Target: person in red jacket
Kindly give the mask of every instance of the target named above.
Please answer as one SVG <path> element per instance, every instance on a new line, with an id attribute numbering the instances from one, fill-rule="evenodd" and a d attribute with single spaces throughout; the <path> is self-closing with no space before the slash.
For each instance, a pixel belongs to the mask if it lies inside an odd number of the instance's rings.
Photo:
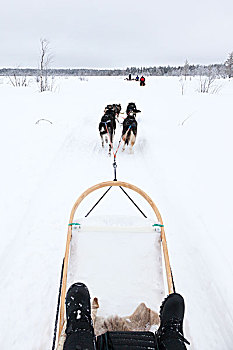
<path id="1" fill-rule="evenodd" d="M 142 75 L 140 79 L 140 86 L 145 86 L 145 77 Z"/>

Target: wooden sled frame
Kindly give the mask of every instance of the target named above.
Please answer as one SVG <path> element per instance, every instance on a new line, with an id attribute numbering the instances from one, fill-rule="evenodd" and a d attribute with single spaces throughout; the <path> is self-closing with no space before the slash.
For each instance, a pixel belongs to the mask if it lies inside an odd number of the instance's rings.
<path id="1" fill-rule="evenodd" d="M 71 211 L 69 222 L 69 224 L 73 224 L 74 216 L 79 205 L 88 195 L 97 190 L 106 187 L 116 186 L 117 187 L 121 186 L 132 190 L 136 192 L 142 196 L 149 204 L 153 210 L 155 214 L 157 219 L 162 226 L 161 229 L 161 240 L 163 248 L 163 252 L 165 265 L 167 279 L 168 289 L 169 294 L 173 293 L 174 291 L 173 279 L 170 264 L 167 245 L 166 241 L 165 232 L 161 215 L 158 209 L 155 204 L 152 200 L 144 191 L 137 187 L 129 183 L 120 181 L 107 181 L 95 185 L 89 188 L 84 192 L 80 196 L 75 203 Z M 63 276 L 62 281 L 61 300 L 60 315 L 59 328 L 59 332 L 58 336 L 59 338 L 64 324 L 65 300 L 66 294 L 67 280 L 68 262 L 69 258 L 70 244 L 72 236 L 72 225 L 68 225 L 68 229 L 65 253 L 64 262 Z"/>

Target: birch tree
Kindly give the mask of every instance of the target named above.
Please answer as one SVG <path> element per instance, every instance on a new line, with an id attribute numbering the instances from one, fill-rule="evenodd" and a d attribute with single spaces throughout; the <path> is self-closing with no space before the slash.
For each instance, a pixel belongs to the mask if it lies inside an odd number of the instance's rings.
<path id="1" fill-rule="evenodd" d="M 186 59 L 183 69 L 183 74 L 185 78 L 186 81 L 186 78 L 189 73 L 189 63 L 187 59 Z"/>
<path id="2" fill-rule="evenodd" d="M 225 63 L 226 71 L 229 78 L 231 78 L 233 75 L 233 52 L 231 52 L 228 56 L 228 57 Z"/>
<path id="3" fill-rule="evenodd" d="M 52 76 L 52 82 L 49 82 L 48 77 L 48 70 L 50 65 L 52 61 L 52 55 L 51 55 L 49 43 L 47 39 L 41 39 L 40 42 L 40 61 L 39 66 L 40 76 L 39 78 L 40 92 L 51 90 L 53 89 L 53 82 L 54 80 Z"/>

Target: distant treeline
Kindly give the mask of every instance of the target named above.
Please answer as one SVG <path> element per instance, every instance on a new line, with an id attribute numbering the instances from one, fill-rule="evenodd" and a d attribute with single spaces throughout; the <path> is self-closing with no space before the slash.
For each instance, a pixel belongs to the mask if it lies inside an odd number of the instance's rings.
<path id="1" fill-rule="evenodd" d="M 169 66 L 147 67 L 132 67 L 124 69 L 48 69 L 45 73 L 49 76 L 126 76 L 130 74 L 134 75 L 157 76 L 187 76 L 206 75 L 213 74 L 217 77 L 226 77 L 229 75 L 227 70 L 228 68 L 225 64 L 199 65 L 189 65 L 187 61 L 184 66 Z M 24 68 L 4 68 L 0 70 L 0 76 L 40 76 L 42 72 L 38 69 Z"/>

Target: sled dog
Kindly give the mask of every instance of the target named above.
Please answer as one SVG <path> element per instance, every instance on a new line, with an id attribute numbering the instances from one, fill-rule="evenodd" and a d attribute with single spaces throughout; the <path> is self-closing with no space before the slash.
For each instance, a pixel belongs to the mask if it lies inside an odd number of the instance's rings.
<path id="1" fill-rule="evenodd" d="M 105 108 L 105 113 L 101 119 L 101 120 L 99 124 L 99 131 L 103 149 L 104 147 L 104 143 L 109 144 L 109 155 L 111 155 L 111 149 L 115 132 L 116 127 L 115 114 L 114 110 L 109 108 L 110 109 Z"/>
<path id="2" fill-rule="evenodd" d="M 132 149 L 134 145 L 136 140 L 137 130 L 137 123 L 136 118 L 135 120 L 136 114 L 133 112 L 129 112 L 128 116 L 125 119 L 123 123 L 122 139 L 124 143 L 122 150 L 123 152 L 125 149 L 126 145 L 129 145 L 130 147 L 130 151 L 132 154 Z"/>

